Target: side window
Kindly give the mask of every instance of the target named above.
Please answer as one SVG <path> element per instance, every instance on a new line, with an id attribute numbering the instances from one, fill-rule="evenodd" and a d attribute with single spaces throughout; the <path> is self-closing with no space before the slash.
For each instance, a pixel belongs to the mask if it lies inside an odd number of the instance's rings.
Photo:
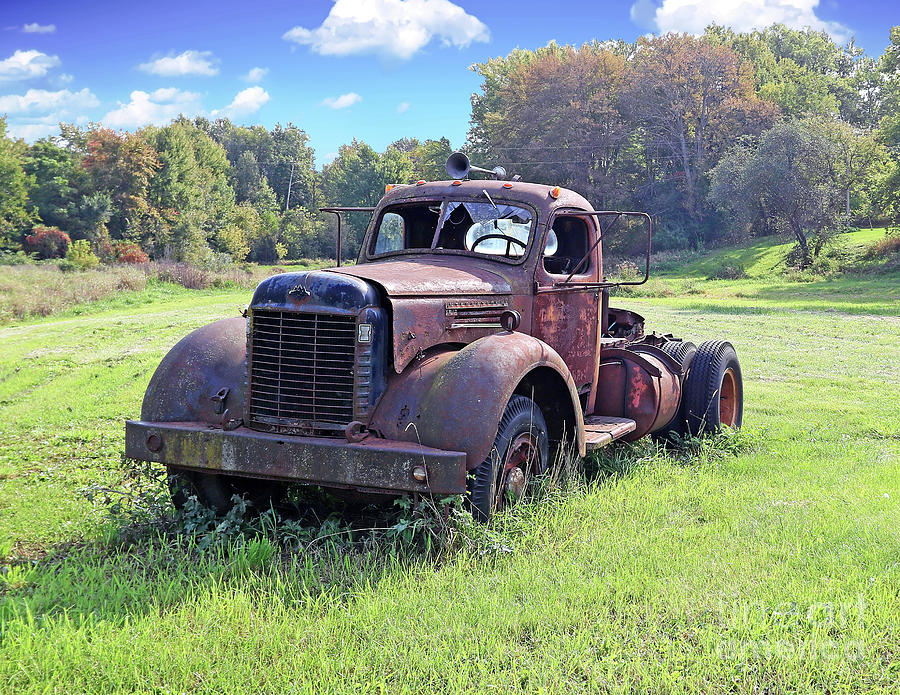
<path id="1" fill-rule="evenodd" d="M 404 248 L 404 220 L 402 216 L 394 212 L 386 212 L 382 217 L 376 239 L 375 248 L 375 253 L 378 254 L 401 250 Z"/>
<path id="2" fill-rule="evenodd" d="M 562 215 L 555 218 L 543 252 L 543 267 L 548 274 L 557 275 L 568 275 L 574 272 L 578 274 L 585 274 L 590 271 L 592 262 L 590 257 L 582 261 L 590 248 L 590 236 L 588 224 L 585 219 L 573 216 Z"/>

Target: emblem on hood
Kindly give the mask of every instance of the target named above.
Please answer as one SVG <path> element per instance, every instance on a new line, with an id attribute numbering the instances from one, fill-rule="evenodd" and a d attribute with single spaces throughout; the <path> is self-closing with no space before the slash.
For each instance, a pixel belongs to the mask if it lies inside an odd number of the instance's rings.
<path id="1" fill-rule="evenodd" d="M 301 284 L 297 284 L 289 290 L 287 294 L 291 297 L 298 299 L 302 299 L 310 296 L 310 291 Z"/>

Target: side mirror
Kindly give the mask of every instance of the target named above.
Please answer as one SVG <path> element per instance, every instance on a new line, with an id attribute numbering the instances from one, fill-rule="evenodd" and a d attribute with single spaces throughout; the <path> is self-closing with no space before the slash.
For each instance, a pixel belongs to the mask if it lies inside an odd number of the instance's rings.
<path id="1" fill-rule="evenodd" d="M 602 268 L 603 274 L 601 282 L 589 284 L 603 287 L 619 285 L 641 285 L 649 279 L 652 231 L 652 222 L 648 213 L 615 211 L 594 211 L 590 212 L 578 211 L 578 215 L 584 217 L 591 216 L 597 218 L 598 236 L 595 242 L 576 265 L 576 269 L 587 259 L 597 246 L 602 243 Z M 559 286 L 568 285 L 575 274 L 574 270 L 564 281 L 555 284 Z M 612 268 L 612 278 L 608 271 Z M 579 283 L 582 287 L 587 284 Z"/>

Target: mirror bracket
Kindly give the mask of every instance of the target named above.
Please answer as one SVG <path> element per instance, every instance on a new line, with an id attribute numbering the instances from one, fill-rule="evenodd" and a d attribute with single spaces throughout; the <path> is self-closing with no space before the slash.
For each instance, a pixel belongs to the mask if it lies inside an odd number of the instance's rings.
<path id="1" fill-rule="evenodd" d="M 616 211 L 584 211 L 574 209 L 566 212 L 584 216 L 615 215 L 612 221 L 604 231 L 598 219 L 598 225 L 600 232 L 595 242 L 575 267 L 578 268 L 595 250 L 602 240 L 619 221 L 624 216 L 640 217 L 645 219 L 647 226 L 647 238 L 645 271 L 643 279 L 636 281 L 578 283 L 578 287 L 591 288 L 606 288 L 627 285 L 640 285 L 646 283 L 649 278 L 650 268 L 652 230 L 652 220 L 648 213 L 640 212 Z M 554 283 L 554 288 L 561 288 L 570 286 L 571 277 L 576 273 L 572 272 L 563 282 Z"/>

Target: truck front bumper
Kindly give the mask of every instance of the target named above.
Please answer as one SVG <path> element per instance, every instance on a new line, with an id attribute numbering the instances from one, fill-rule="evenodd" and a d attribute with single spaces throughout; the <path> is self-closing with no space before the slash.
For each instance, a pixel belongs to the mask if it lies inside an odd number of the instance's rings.
<path id="1" fill-rule="evenodd" d="M 439 494 L 463 494 L 466 490 L 466 453 L 440 450 L 408 442 L 394 441 L 370 437 L 359 443 L 349 443 L 345 440 L 264 433 L 243 427 L 228 431 L 193 422 L 162 422 L 126 421 L 126 457 L 211 473 L 224 473 L 248 477 L 285 480 L 325 486 L 382 492 L 415 492 Z M 413 468 L 424 466 L 427 478 L 421 483 L 413 477 Z"/>

